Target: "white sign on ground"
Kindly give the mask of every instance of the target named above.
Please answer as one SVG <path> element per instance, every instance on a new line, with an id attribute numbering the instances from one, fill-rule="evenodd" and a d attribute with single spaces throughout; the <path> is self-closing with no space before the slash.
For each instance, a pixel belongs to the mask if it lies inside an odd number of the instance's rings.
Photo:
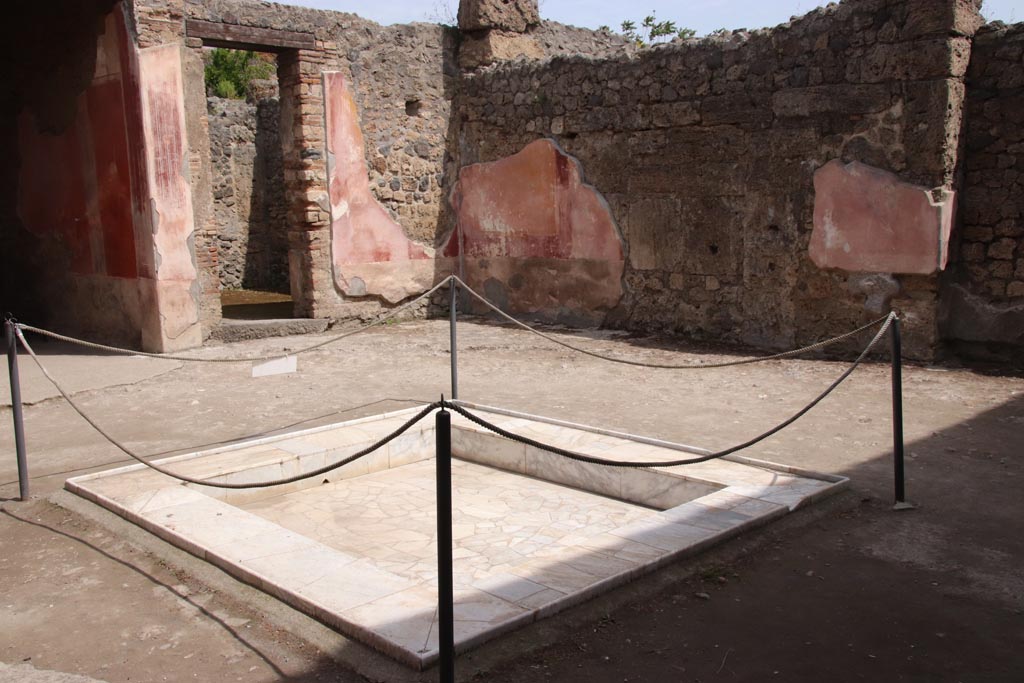
<path id="1" fill-rule="evenodd" d="M 293 373 L 297 371 L 297 356 L 288 356 L 252 365 L 252 378 Z"/>

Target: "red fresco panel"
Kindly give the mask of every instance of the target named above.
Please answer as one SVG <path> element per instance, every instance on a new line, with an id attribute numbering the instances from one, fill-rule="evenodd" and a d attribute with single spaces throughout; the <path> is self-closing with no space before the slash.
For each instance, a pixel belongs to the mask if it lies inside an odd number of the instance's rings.
<path id="1" fill-rule="evenodd" d="M 516 154 L 493 162 L 470 165 L 461 169 L 454 196 L 459 228 L 450 240 L 443 253 L 448 256 L 488 257 L 623 260 L 622 244 L 608 208 L 594 188 L 583 184 L 577 165 L 549 140 L 537 140 Z"/>
<path id="2" fill-rule="evenodd" d="M 87 217 L 84 180 L 82 173 L 82 154 L 76 125 L 72 124 L 60 135 L 38 133 L 32 116 L 26 109 L 19 118 L 19 145 L 20 161 L 18 195 L 18 212 L 27 229 L 39 235 L 56 232 L 61 235 L 69 246 L 71 271 L 81 274 L 91 274 L 93 270 L 90 243 L 91 227 Z"/>
<path id="3" fill-rule="evenodd" d="M 944 269 L 948 256 L 948 247 L 954 213 L 955 194 L 951 192 L 936 192 L 932 189 L 907 183 L 894 174 L 857 162 L 845 163 L 833 159 L 814 173 L 815 198 L 814 203 L 813 230 L 809 246 L 809 256 L 818 267 L 862 272 L 930 274 Z"/>
<path id="4" fill-rule="evenodd" d="M 331 161 L 329 168 L 332 221 L 333 256 L 336 267 L 340 273 L 349 264 L 415 260 L 430 258 L 423 248 L 406 237 L 402 229 L 377 202 L 370 191 L 364 153 L 364 144 L 355 103 L 343 74 L 334 72 L 324 73 L 327 140 Z"/>
<path id="5" fill-rule="evenodd" d="M 141 235 L 148 229 L 148 188 L 144 140 L 145 136 L 143 121 L 141 86 L 139 71 L 138 56 L 133 47 L 133 42 L 123 19 L 116 22 L 122 84 L 123 104 L 128 145 L 127 151 L 131 183 L 131 206 L 133 219 L 139 223 Z M 155 265 L 151 249 L 137 243 L 136 261 L 138 273 L 141 277 L 155 278 Z M 115 4 L 115 12 L 121 15 L 121 2 Z"/>
<path id="6" fill-rule="evenodd" d="M 120 79 L 113 79 L 91 86 L 87 96 L 91 132 L 93 139 L 99 210 L 107 271 L 110 276 L 133 278 L 137 276 L 135 241 L 131 205 L 132 189 L 122 89 Z"/>

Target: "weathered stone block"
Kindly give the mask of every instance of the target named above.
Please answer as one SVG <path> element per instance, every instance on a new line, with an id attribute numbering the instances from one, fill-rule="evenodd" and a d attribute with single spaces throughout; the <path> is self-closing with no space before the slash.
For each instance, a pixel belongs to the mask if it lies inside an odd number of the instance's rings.
<path id="1" fill-rule="evenodd" d="M 680 201 L 673 197 L 638 197 L 629 203 L 625 229 L 625 233 L 629 246 L 629 261 L 632 268 L 639 270 L 652 270 L 664 268 L 669 249 L 673 248 L 674 236 L 678 234 L 678 225 L 680 217 Z M 681 283 L 673 288 L 681 288 Z"/>
<path id="2" fill-rule="evenodd" d="M 962 77 L 966 72 L 970 54 L 970 41 L 966 38 L 951 38 L 944 36 L 919 40 L 911 44 L 879 44 L 872 47 L 862 56 L 848 63 L 846 71 L 847 79 L 855 83 L 880 83 L 889 81 L 918 80 L 933 78 Z"/>
<path id="3" fill-rule="evenodd" d="M 910 82 L 905 85 L 907 96 L 904 114 L 905 119 L 903 142 L 908 166 L 915 169 L 920 174 L 940 182 L 951 181 L 957 158 L 958 143 L 962 120 L 962 106 L 965 94 L 965 84 L 959 79 L 939 79 Z"/>
<path id="4" fill-rule="evenodd" d="M 849 114 L 861 114 L 881 112 L 889 108 L 892 103 L 892 93 L 887 85 L 829 85 L 783 90 L 777 92 L 772 95 L 772 107 L 774 114 L 781 117 L 810 116 L 832 112 L 839 112 Z"/>
<path id="5" fill-rule="evenodd" d="M 833 160 L 817 170 L 814 176 L 815 193 L 813 227 L 809 250 L 812 261 L 821 268 L 836 268 L 849 271 L 885 273 L 931 273 L 945 268 L 954 206 L 954 193 L 947 191 L 937 191 L 903 182 L 896 175 L 855 162 L 848 164 Z"/>
<path id="6" fill-rule="evenodd" d="M 744 93 L 738 93 L 702 99 L 701 114 L 702 122 L 706 125 L 739 124 L 767 124 L 771 121 L 772 113 L 765 100 L 752 94 Z"/>
<path id="7" fill-rule="evenodd" d="M 907 3 L 908 17 L 901 33 L 902 39 L 912 39 L 922 36 L 938 34 L 945 35 L 952 33 L 969 36 L 973 35 L 984 24 L 980 12 L 981 0 L 911 0 Z"/>
<path id="8" fill-rule="evenodd" d="M 505 32 L 498 30 L 488 30 L 483 36 L 466 36 L 459 48 L 459 65 L 465 69 L 471 69 L 492 64 L 496 62 L 511 60 L 522 57 L 532 59 L 541 59 L 545 54 L 532 36 Z"/>
<path id="9" fill-rule="evenodd" d="M 1016 241 L 1010 238 L 1003 238 L 996 241 L 989 246 L 987 254 L 989 258 L 1000 260 L 1009 260 L 1013 259 L 1014 254 L 1016 247 Z"/>
<path id="10" fill-rule="evenodd" d="M 458 27 L 464 31 L 474 31 L 486 29 L 500 29 L 517 32 L 523 32 L 529 27 L 540 23 L 537 0 L 460 0 L 458 11 Z"/>
<path id="11" fill-rule="evenodd" d="M 985 259 L 986 251 L 986 245 L 979 242 L 970 242 L 962 244 L 960 252 L 961 259 L 966 262 L 980 262 Z"/>

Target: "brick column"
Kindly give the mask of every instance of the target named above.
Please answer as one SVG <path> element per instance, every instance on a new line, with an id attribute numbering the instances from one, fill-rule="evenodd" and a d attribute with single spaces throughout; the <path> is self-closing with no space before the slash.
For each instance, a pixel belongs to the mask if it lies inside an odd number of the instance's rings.
<path id="1" fill-rule="evenodd" d="M 285 192 L 289 213 L 289 265 L 291 292 L 295 302 L 295 316 L 300 317 L 318 317 L 337 298 L 332 277 L 330 253 L 330 210 L 325 152 L 324 105 L 321 75 L 326 61 L 322 52 L 311 50 L 295 50 L 282 53 L 279 58 L 279 71 Z"/>

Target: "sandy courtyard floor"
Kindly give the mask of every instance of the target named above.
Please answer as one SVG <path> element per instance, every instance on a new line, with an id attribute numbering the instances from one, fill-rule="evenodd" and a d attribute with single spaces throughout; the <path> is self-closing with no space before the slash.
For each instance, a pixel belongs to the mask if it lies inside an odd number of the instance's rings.
<path id="1" fill-rule="evenodd" d="M 833 395 L 786 431 L 750 450 L 749 455 L 852 478 L 851 490 L 817 512 L 795 514 L 786 525 L 731 542 L 707 556 L 673 565 L 591 603 L 527 628 L 460 659 L 461 675 L 480 681 L 785 680 L 1024 681 L 1024 663 L 1015 655 L 1024 641 L 1024 523 L 1020 478 L 1024 444 L 1024 380 L 954 367 L 905 367 L 908 493 L 918 510 L 893 513 L 888 363 L 865 365 Z M 63 671 L 106 681 L 271 680 L 418 680 L 415 675 L 374 663 L 365 651 L 305 639 L 267 606 L 244 599 L 192 564 L 181 565 L 140 541 L 48 500 L 68 477 L 125 464 L 125 457 L 103 441 L 48 389 L 22 356 L 27 395 L 26 422 L 34 499 L 18 503 L 9 407 L 0 411 L 0 497 L 7 499 L 0 514 L 0 659 L 23 681 L 34 670 Z M 55 344 L 37 343 L 45 361 L 74 388 L 85 410 L 134 448 L 149 455 L 167 454 L 283 429 L 323 424 L 409 406 L 400 399 L 432 400 L 449 391 L 447 323 L 433 320 L 385 327 L 302 357 L 296 374 L 252 379 L 248 365 L 203 365 L 87 354 Z M 741 442 L 787 417 L 842 373 L 844 362 L 796 360 L 687 372 L 629 368 L 581 356 L 519 331 L 469 322 L 460 326 L 460 398 L 715 449 Z M 668 340 L 633 339 L 608 332 L 573 335 L 585 347 L 637 359 L 675 362 L 722 357 Z M 201 355 L 240 355 L 303 345 L 312 338 L 284 338 L 204 348 Z"/>

